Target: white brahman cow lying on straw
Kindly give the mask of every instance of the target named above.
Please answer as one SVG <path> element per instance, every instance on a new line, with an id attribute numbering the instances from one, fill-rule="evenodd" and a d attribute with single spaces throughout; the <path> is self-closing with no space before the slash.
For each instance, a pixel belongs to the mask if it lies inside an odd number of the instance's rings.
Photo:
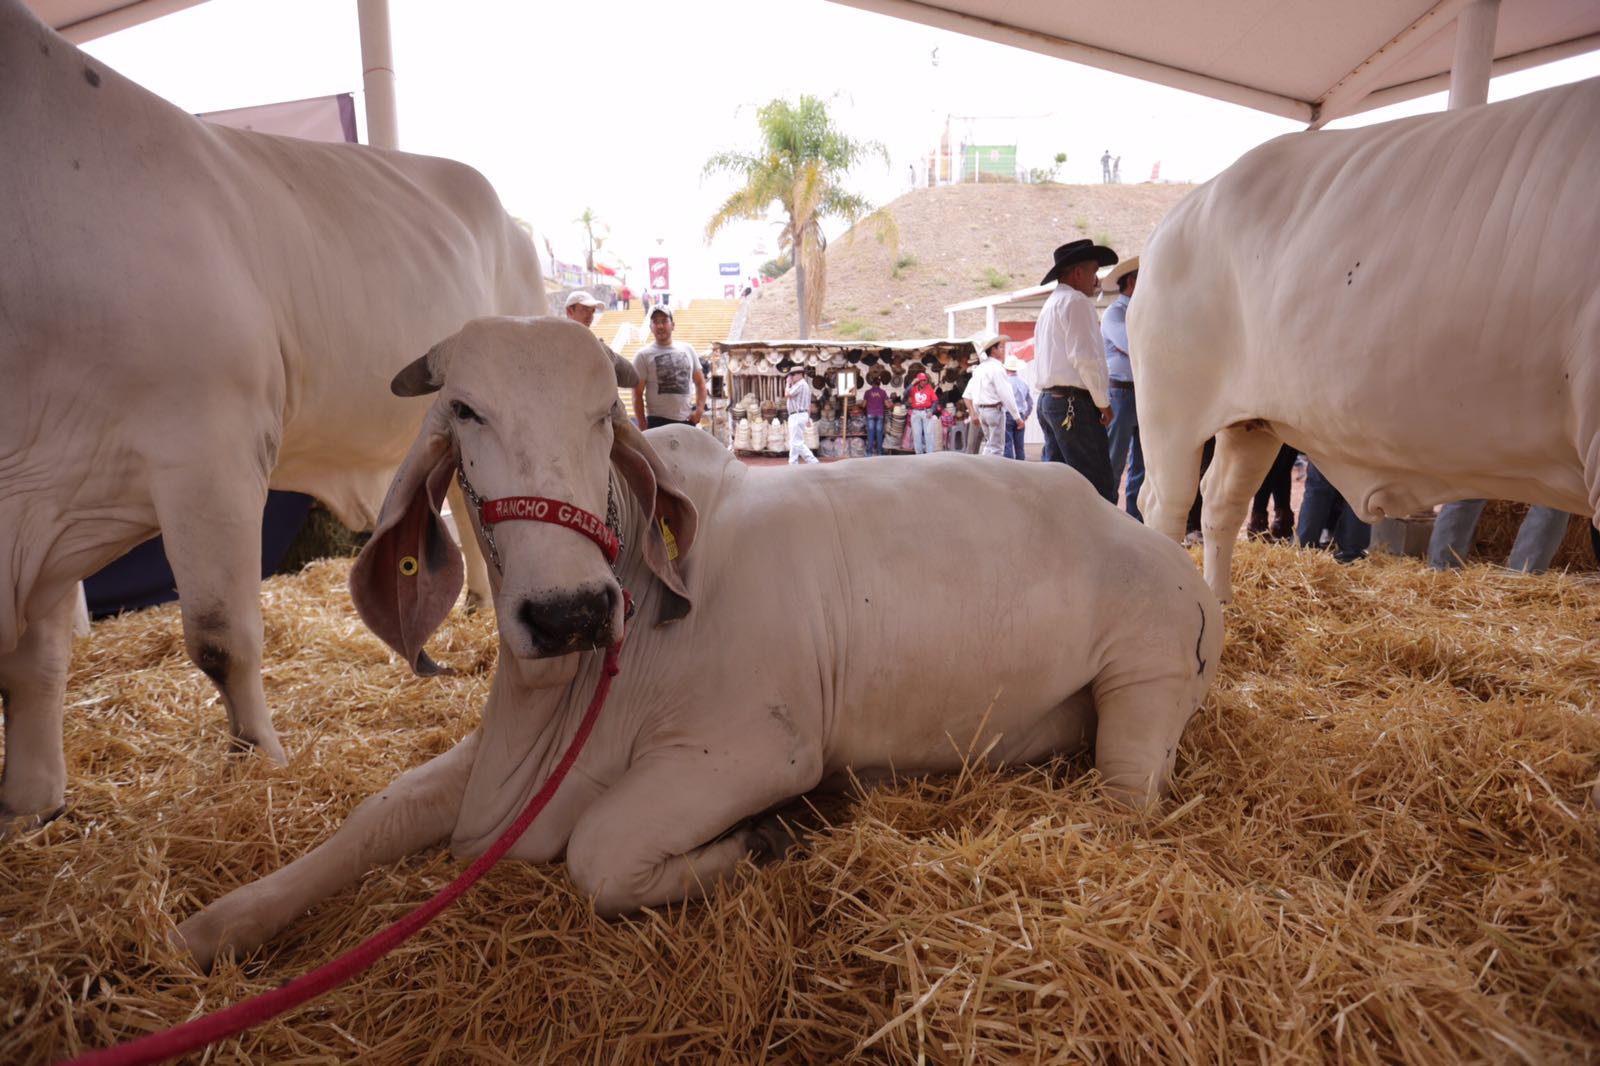
<path id="1" fill-rule="evenodd" d="M 1153 804 L 1167 789 L 1180 736 L 1214 678 L 1222 643 L 1221 609 L 1184 551 L 1103 501 L 1079 474 L 1063 466 L 951 454 L 804 468 L 747 468 L 703 431 L 671 426 L 640 434 L 620 412 L 614 367 L 593 335 L 568 320 L 488 318 L 472 321 L 395 378 L 396 393 L 438 392 L 421 432 L 385 501 L 376 532 L 352 570 L 351 592 L 364 620 L 410 663 L 445 616 L 462 580 L 437 509 L 458 470 L 485 514 L 570 513 L 572 526 L 510 520 L 483 527 L 500 635 L 498 667 L 478 730 L 361 804 L 331 839 L 280 871 L 231 893 L 179 926 L 179 940 L 205 965 L 223 948 L 250 949 L 370 867 L 443 842 L 462 857 L 482 853 L 543 784 L 574 734 L 603 668 L 601 649 L 623 635 L 626 588 L 638 608 L 621 655 L 621 674 L 574 769 L 510 855 L 539 863 L 565 856 L 572 880 L 607 915 L 699 895 L 769 838 L 750 818 L 854 771 L 955 771 L 965 756 L 1018 764 L 1092 746 L 1107 789 L 1131 805 Z M 952 600 L 974 616 L 962 656 L 944 653 Z M 606 514 L 623 547 L 613 567 L 592 541 Z M 960 503 L 930 511 L 932 497 Z"/>
<path id="2" fill-rule="evenodd" d="M 0 378 L 0 688 L 5 698 L 5 763 L 0 785 L 0 830 L 60 811 L 66 782 L 61 720 L 77 581 L 159 532 L 177 580 L 187 653 L 220 689 L 233 737 L 283 761 L 261 683 L 260 529 L 268 487 L 312 493 L 353 529 L 367 528 L 428 404 L 390 397 L 386 385 L 403 362 L 474 315 L 544 312 L 546 303 L 537 253 L 480 174 L 456 162 L 352 145 L 325 144 L 222 128 L 201 122 L 115 73 L 47 29 L 17 0 L 0 0 Z M 488 595 L 481 559 L 474 584 Z"/>
<path id="3" fill-rule="evenodd" d="M 1307 453 L 1367 521 L 1461 498 L 1488 497 L 1527 501 L 1600 519 L 1600 101 L 1600 78 L 1499 103 L 1350 130 L 1292 133 L 1248 153 L 1166 216 L 1146 249 L 1128 324 L 1147 475 L 1139 504 L 1153 527 L 1182 538 L 1205 440 L 1216 434 L 1216 452 L 1204 481 L 1205 572 L 1214 591 L 1226 598 L 1234 543 L 1250 499 L 1284 441 Z"/>

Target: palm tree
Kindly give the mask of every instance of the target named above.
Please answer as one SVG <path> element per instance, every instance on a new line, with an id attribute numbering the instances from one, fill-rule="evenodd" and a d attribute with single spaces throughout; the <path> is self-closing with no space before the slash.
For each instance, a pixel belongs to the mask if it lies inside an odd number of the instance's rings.
<path id="1" fill-rule="evenodd" d="M 826 244 L 820 220 L 833 215 L 853 223 L 871 211 L 871 206 L 863 197 L 844 191 L 841 182 L 850 169 L 868 156 L 879 156 L 888 166 L 888 152 L 879 141 L 855 141 L 834 126 L 825 102 L 818 97 L 802 94 L 797 105 L 782 99 L 771 100 L 757 111 L 762 145 L 754 151 L 724 151 L 712 156 L 705 164 L 703 176 L 726 172 L 742 178 L 745 185 L 733 192 L 707 223 L 705 234 L 707 243 L 732 220 L 765 219 L 771 206 L 777 202 L 786 216 L 779 242 L 780 250 L 789 250 L 795 267 L 800 339 L 808 338 L 811 327 L 820 321 L 826 282 L 823 254 Z"/>
<path id="2" fill-rule="evenodd" d="M 587 244 L 585 267 L 591 282 L 595 272 L 594 251 L 602 246 L 609 232 L 608 228 L 599 218 L 591 208 L 586 207 L 581 215 L 574 221 L 583 227 L 586 234 Z M 601 231 L 597 238 L 596 232 L 597 228 Z"/>

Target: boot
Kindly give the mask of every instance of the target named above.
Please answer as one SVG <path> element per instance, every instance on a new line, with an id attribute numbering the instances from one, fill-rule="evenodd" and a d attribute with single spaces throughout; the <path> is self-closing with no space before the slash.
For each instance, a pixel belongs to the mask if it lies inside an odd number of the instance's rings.
<path id="1" fill-rule="evenodd" d="M 1293 541 L 1295 534 L 1295 516 L 1292 509 L 1286 508 L 1275 513 L 1268 535 L 1272 541 L 1289 543 Z"/>
<path id="2" fill-rule="evenodd" d="M 1268 516 L 1266 510 L 1253 510 L 1250 514 L 1246 530 L 1247 538 L 1252 539 L 1260 539 L 1268 532 Z"/>

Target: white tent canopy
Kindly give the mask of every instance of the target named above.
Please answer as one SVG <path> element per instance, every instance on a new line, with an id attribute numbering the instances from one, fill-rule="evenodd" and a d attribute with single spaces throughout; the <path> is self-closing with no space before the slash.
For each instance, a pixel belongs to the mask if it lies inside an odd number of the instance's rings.
<path id="1" fill-rule="evenodd" d="M 378 147 L 399 148 L 388 0 L 357 0 L 360 26 L 364 94 L 366 99 L 367 143 Z M 203 3 L 205 0 L 23 0 L 39 18 L 76 45 Z"/>
<path id="2" fill-rule="evenodd" d="M 1319 126 L 1332 119 L 1450 88 L 1451 71 L 1459 64 L 1457 25 L 1474 41 L 1465 52 L 1489 45 L 1491 65 L 1482 79 L 1600 49 L 1600 4 L 1592 0 L 1209 0 L 1086 0 L 1077 3 L 1051 0 L 833 0 L 838 3 L 983 38 L 1215 98 Z"/>

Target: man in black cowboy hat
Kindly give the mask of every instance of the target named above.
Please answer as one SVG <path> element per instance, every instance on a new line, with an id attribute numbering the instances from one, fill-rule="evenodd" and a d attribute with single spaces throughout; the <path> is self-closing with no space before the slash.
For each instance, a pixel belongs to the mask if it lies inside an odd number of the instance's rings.
<path id="1" fill-rule="evenodd" d="M 1118 254 L 1085 238 L 1057 247 L 1053 265 L 1040 284 L 1058 282 L 1041 311 L 1035 328 L 1035 367 L 1040 394 L 1036 410 L 1045 439 L 1043 459 L 1067 463 L 1084 475 L 1106 500 L 1116 503 L 1106 428 L 1111 419 L 1108 370 L 1100 327 L 1091 299 L 1099 290 L 1098 269 L 1118 263 Z"/>

